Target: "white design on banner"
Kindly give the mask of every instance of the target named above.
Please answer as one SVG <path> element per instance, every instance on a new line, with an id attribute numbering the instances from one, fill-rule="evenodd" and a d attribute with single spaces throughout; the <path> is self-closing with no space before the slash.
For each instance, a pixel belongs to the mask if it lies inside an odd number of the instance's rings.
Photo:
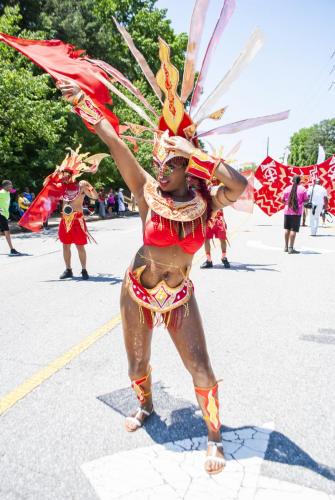
<path id="1" fill-rule="evenodd" d="M 329 178 L 333 181 L 335 181 L 335 165 L 334 165 L 329 169 L 328 174 Z"/>
<path id="2" fill-rule="evenodd" d="M 310 172 L 309 177 L 309 185 L 313 185 L 315 181 L 318 177 L 318 169 L 316 165 Z"/>
<path id="3" fill-rule="evenodd" d="M 278 177 L 277 173 L 275 168 L 270 167 L 266 167 L 268 168 L 264 169 L 264 177 L 269 181 L 273 183 Z"/>

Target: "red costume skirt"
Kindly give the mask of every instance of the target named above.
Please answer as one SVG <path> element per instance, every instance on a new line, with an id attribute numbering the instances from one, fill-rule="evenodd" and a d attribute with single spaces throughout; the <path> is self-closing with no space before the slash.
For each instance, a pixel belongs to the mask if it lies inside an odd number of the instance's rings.
<path id="1" fill-rule="evenodd" d="M 206 231 L 206 239 L 211 239 L 216 238 L 222 240 L 227 240 L 227 236 L 226 229 L 227 227 L 224 218 L 223 213 L 220 209 L 214 217 L 213 217 L 207 222 Z"/>
<path id="2" fill-rule="evenodd" d="M 62 214 L 62 219 L 59 226 L 58 235 L 59 239 L 63 244 L 67 244 L 86 245 L 88 240 L 88 232 L 87 228 L 86 223 L 83 217 L 83 213 L 79 212 L 72 212 L 70 215 Z"/>

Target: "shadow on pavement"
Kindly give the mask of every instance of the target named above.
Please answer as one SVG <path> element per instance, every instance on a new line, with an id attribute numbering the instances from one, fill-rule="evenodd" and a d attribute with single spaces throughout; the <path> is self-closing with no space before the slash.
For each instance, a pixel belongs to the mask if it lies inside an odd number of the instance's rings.
<path id="1" fill-rule="evenodd" d="M 149 419 L 145 422 L 144 429 L 155 442 L 163 445 L 170 442 L 207 436 L 207 428 L 199 412 L 199 408 L 186 400 L 175 397 L 167 392 L 163 382 L 156 382 L 153 386 L 155 405 L 155 411 Z M 271 431 L 264 460 L 290 465 L 304 467 L 330 480 L 335 481 L 335 469 L 319 463 L 283 434 L 276 431 Z M 123 388 L 98 397 L 98 399 L 123 416 L 129 415 L 136 407 L 136 402 L 133 392 L 130 388 Z M 248 458 L 259 455 L 256 451 L 245 445 L 239 451 L 239 459 Z M 223 426 L 222 432 L 249 430 L 264 432 L 265 430 L 256 426 L 249 425 L 244 427 L 232 428 Z M 238 444 L 238 434 L 236 440 Z M 231 459 L 228 454 L 227 459 Z"/>
<path id="2" fill-rule="evenodd" d="M 123 278 L 122 278 L 108 274 L 100 274 L 96 275 L 90 276 L 89 280 L 85 280 L 88 282 L 108 282 L 112 285 L 118 284 L 123 282 Z M 64 280 L 57 279 L 51 280 L 46 280 L 40 281 L 45 283 L 50 282 L 48 283 L 55 282 L 59 282 L 59 283 L 72 281 L 79 282 L 84 281 L 81 276 L 74 276 L 73 278 L 69 278 Z"/>
<path id="3" fill-rule="evenodd" d="M 328 238 L 331 237 L 335 237 L 335 235 L 333 234 L 318 234 L 315 236 L 313 236 L 313 238 L 328 237 Z M 310 236 L 312 237 L 311 234 Z"/>
<path id="4" fill-rule="evenodd" d="M 301 340 L 319 343 L 320 344 L 335 345 L 335 339 L 334 337 L 330 337 L 326 335 L 321 336 L 311 335 L 304 335 L 300 337 Z"/>
<path id="5" fill-rule="evenodd" d="M 54 238 L 58 231 L 55 227 L 55 229 L 49 229 L 48 233 L 38 232 L 40 233 L 35 233 L 28 231 L 24 231 L 16 233 L 14 233 L 17 239 L 23 240 L 28 239 L 41 239 L 53 236 Z"/>
<path id="6" fill-rule="evenodd" d="M 321 255 L 322 253 L 323 252 L 319 252 L 312 250 L 300 250 L 300 254 L 305 255 Z"/>
<path id="7" fill-rule="evenodd" d="M 244 271 L 251 272 L 260 271 L 277 272 L 281 272 L 277 269 L 273 269 L 272 266 L 277 266 L 277 264 L 254 264 L 238 263 L 230 262 L 231 266 L 228 270 L 229 271 Z M 218 269 L 224 269 L 224 265 L 214 265 L 213 268 Z"/>
<path id="8" fill-rule="evenodd" d="M 34 254 L 20 252 L 18 255 L 12 255 L 7 253 L 1 254 L 0 255 L 6 255 L 12 259 L 13 259 L 25 256 L 33 256 Z"/>
<path id="9" fill-rule="evenodd" d="M 300 340 L 319 343 L 320 344 L 335 345 L 335 329 L 329 328 L 319 328 L 317 332 L 317 334 L 307 334 L 300 336 Z"/>

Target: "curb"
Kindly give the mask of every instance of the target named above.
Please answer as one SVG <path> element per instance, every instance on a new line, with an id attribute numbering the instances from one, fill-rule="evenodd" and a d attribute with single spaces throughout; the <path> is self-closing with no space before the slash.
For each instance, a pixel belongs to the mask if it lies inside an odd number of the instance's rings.
<path id="1" fill-rule="evenodd" d="M 9 222 L 10 234 L 30 233 L 31 231 L 25 229 L 20 226 L 15 222 Z M 96 215 L 84 217 L 86 222 L 97 222 L 105 220 L 118 219 L 120 218 L 114 214 L 110 217 L 103 219 Z M 61 217 L 56 217 L 58 218 L 53 218 L 49 219 L 48 227 L 51 228 L 58 227 L 59 223 L 60 223 Z M 139 216 L 139 212 L 135 212 L 127 211 L 124 217 L 130 217 Z"/>

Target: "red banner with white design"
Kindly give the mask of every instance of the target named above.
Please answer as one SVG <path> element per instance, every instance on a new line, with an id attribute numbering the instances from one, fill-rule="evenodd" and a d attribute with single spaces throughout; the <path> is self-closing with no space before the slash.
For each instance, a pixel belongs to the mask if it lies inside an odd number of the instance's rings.
<path id="1" fill-rule="evenodd" d="M 297 175 L 301 176 L 301 184 L 307 187 L 313 184 L 316 178 L 320 178 L 320 184 L 327 190 L 329 202 L 327 210 L 335 216 L 335 155 L 334 155 L 318 165 L 302 166 L 289 166 L 281 164 L 269 156 L 260 164 L 255 173 L 255 178 L 263 185 L 254 194 L 255 203 L 268 215 L 270 216 L 285 208 L 282 199 L 284 189 L 291 184 L 293 175 Z"/>

